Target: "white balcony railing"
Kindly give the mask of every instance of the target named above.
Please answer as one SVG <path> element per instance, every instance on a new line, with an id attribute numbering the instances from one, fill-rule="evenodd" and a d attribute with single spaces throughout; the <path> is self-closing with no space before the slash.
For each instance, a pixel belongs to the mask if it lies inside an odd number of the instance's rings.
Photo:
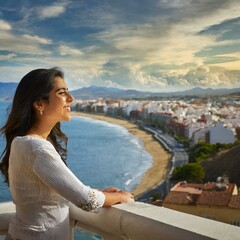
<path id="1" fill-rule="evenodd" d="M 240 227 L 238 227 L 207 219 L 183 213 L 165 208 L 139 202 L 133 202 L 135 203 L 116 205 L 108 209 L 103 209 L 98 213 L 93 213 L 85 212 L 76 207 L 70 207 L 70 215 L 72 219 L 77 220 L 77 224 L 80 228 L 98 234 L 105 240 L 118 240 L 120 239 L 143 240 L 149 239 L 154 240 L 182 240 L 195 240 L 199 239 L 204 240 L 210 239 L 229 240 L 235 240 L 239 239 L 240 233 Z M 4 235 L 7 231 L 9 222 L 11 215 L 15 212 L 15 208 L 13 202 L 0 203 L 0 234 Z"/>

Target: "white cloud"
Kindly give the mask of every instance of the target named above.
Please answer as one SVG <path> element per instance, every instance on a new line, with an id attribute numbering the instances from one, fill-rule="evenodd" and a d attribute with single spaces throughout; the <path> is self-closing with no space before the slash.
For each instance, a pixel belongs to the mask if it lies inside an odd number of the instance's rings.
<path id="1" fill-rule="evenodd" d="M 217 47 L 220 46 L 224 46 L 235 45 L 239 44 L 240 46 L 240 39 L 236 39 L 232 40 L 224 40 L 216 42 L 213 43 L 214 48 L 216 45 Z M 210 49 L 212 47 L 210 44 Z"/>
<path id="2" fill-rule="evenodd" d="M 3 20 L 0 19 L 0 30 L 2 30 L 6 31 L 11 30 L 11 25 L 7 22 Z"/>
<path id="3" fill-rule="evenodd" d="M 189 71 L 184 75 L 178 76 L 187 80 L 190 86 L 194 86 L 213 87 L 235 87 L 240 85 L 239 81 L 240 75 L 240 71 L 230 71 L 225 69 L 225 68 L 210 66 L 203 65 Z"/>
<path id="4" fill-rule="evenodd" d="M 165 88 L 167 86 L 167 82 L 166 79 L 162 78 L 163 77 L 158 77 L 152 76 L 148 74 L 147 73 L 142 71 L 139 66 L 135 65 L 131 67 L 130 74 L 130 78 L 136 81 L 136 86 L 137 84 L 137 83 L 143 85 L 143 86 L 147 86 L 151 88 L 152 87 L 161 87 Z"/>
<path id="5" fill-rule="evenodd" d="M 4 55 L 0 55 L 0 60 L 10 60 L 16 57 L 17 55 L 12 53 L 10 54 Z"/>
<path id="6" fill-rule="evenodd" d="M 220 63 L 214 64 L 210 64 L 213 66 L 217 66 L 222 67 L 229 70 L 238 70 L 239 72 L 240 66 L 240 60 L 234 60 L 236 61 L 231 61 Z M 240 82 L 240 81 L 239 79 L 238 81 Z M 240 77 L 238 78 L 240 79 Z"/>
<path id="7" fill-rule="evenodd" d="M 55 6 L 51 6 L 39 8 L 37 10 L 38 17 L 41 19 L 44 19 L 57 17 L 63 13 L 65 12 L 65 6 L 59 5 L 53 5 Z"/>
<path id="8" fill-rule="evenodd" d="M 24 35 L 18 35 L 7 22 L 0 20 L 0 42 L 1 42 L 0 46 L 0 50 L 9 51 L 10 53 L 14 53 L 15 58 L 17 61 L 17 54 L 23 54 L 48 55 L 50 52 L 43 49 L 39 47 L 39 44 L 51 44 L 52 42 L 50 39 L 42 38 L 36 35 L 22 34 Z M 14 56 L 10 54 L 6 56 Z"/>
<path id="9" fill-rule="evenodd" d="M 70 47 L 66 45 L 61 45 L 58 49 L 60 55 L 64 56 L 69 55 L 75 56 L 79 56 L 83 55 L 83 52 L 78 49 Z"/>
<path id="10" fill-rule="evenodd" d="M 38 43 L 32 41 L 32 39 L 27 39 L 22 36 L 13 35 L 12 33 L 8 32 L 4 32 L 0 34 L 0 39 L 1 43 L 0 46 L 0 50 L 3 50 L 8 51 L 12 53 L 19 54 L 27 54 L 44 55 L 48 55 L 51 53 L 48 51 L 43 49 L 38 46 Z M 23 61 L 21 58 L 20 61 Z"/>
<path id="11" fill-rule="evenodd" d="M 78 10 L 83 9 L 81 16 L 77 16 L 74 10 L 75 4 L 69 4 L 75 14 L 66 22 L 77 28 L 81 26 L 88 28 L 95 27 L 89 32 L 93 32 L 97 27 L 98 31 L 94 34 L 84 34 L 80 44 L 82 48 L 74 47 L 79 43 L 79 39 L 72 39 L 70 45 L 63 39 L 53 45 L 51 40 L 38 33 L 31 33 L 30 31 L 38 28 L 28 28 L 27 34 L 16 36 L 16 32 L 10 31 L 15 25 L 11 26 L 8 22 L 0 20 L 0 50 L 6 50 L 15 54 L 0 57 L 9 59 L 14 57 L 16 63 L 31 66 L 40 65 L 48 67 L 53 64 L 61 67 L 66 71 L 68 80 L 72 88 L 94 84 L 94 81 L 111 86 L 120 84 L 140 89 L 158 90 L 171 87 L 212 86 L 233 86 L 239 82 L 239 73 L 227 70 L 240 70 L 240 64 L 239 53 L 207 56 L 207 50 L 201 56 L 202 51 L 209 49 L 213 51 L 222 47 L 240 44 L 239 40 L 233 40 L 217 41 L 225 29 L 217 31 L 219 35 L 214 35 L 214 31 L 209 31 L 208 35 L 200 34 L 202 30 L 214 29 L 214 25 L 221 27 L 221 23 L 239 17 L 240 7 L 239 2 L 230 0 L 226 2 L 222 0 L 217 1 L 161 0 L 156 7 L 159 7 L 159 15 L 155 13 L 149 16 L 147 10 L 143 17 L 135 16 L 133 11 L 130 22 L 120 16 L 122 9 L 114 9 L 112 4 L 89 8 L 82 1 Z M 25 19 L 23 26 L 27 25 L 30 18 L 35 13 L 35 20 L 58 17 L 66 11 L 67 2 L 41 8 L 33 8 L 29 10 L 29 17 Z M 24 54 L 24 58 L 16 58 L 20 54 Z M 166 15 L 166 8 L 169 8 L 169 16 Z M 53 56 L 57 51 L 62 56 Z M 50 50 L 46 50 L 45 47 L 54 47 Z M 215 68 L 218 66 L 226 68 L 227 69 Z M 44 54 L 44 58 L 39 58 L 39 56 Z M 212 63 L 205 66 L 206 62 Z M 95 46 L 87 44 L 96 44 Z M 35 59 L 32 54 L 36 55 Z"/>
<path id="12" fill-rule="evenodd" d="M 198 57 L 197 58 L 195 54 L 206 47 L 214 41 L 214 38 L 210 36 L 206 36 L 186 35 L 185 33 L 174 31 L 176 32 L 169 32 L 169 36 L 163 41 L 159 40 L 159 45 L 155 44 L 155 48 L 148 52 L 145 57 L 146 61 L 145 64 L 158 64 L 165 65 L 180 66 L 186 64 L 194 63 L 196 65 L 202 64 L 205 58 Z"/>
<path id="13" fill-rule="evenodd" d="M 105 86 L 110 87 L 122 88 L 123 87 L 118 84 L 118 83 L 111 81 L 113 80 L 105 80 L 104 83 Z"/>
<path id="14" fill-rule="evenodd" d="M 203 64 L 207 58 L 198 56 L 196 54 L 208 48 L 211 48 L 217 46 L 224 46 L 239 43 L 239 40 L 229 40 L 220 42 L 216 41 L 219 36 L 215 35 L 200 35 L 199 32 L 213 25 L 218 24 L 233 18 L 239 17 L 240 5 L 235 2 L 230 2 L 218 10 L 217 7 L 217 3 L 211 4 L 210 1 L 205 4 L 201 2 L 193 4 L 193 2 L 176 0 L 172 1 L 164 0 L 159 2 L 159 6 L 164 6 L 174 8 L 182 8 L 182 13 L 186 13 L 186 17 L 179 18 L 179 21 L 171 22 L 171 19 L 165 18 L 161 16 L 149 17 L 149 22 L 147 23 L 135 25 L 120 25 L 108 27 L 108 28 L 97 35 L 93 35 L 95 38 L 104 42 L 108 45 L 114 47 L 122 52 L 117 54 L 121 56 L 123 55 L 131 57 L 131 61 L 135 61 L 142 66 L 154 64 L 173 66 L 174 67 L 188 64 L 197 66 Z M 209 12 L 208 6 L 216 7 L 216 8 Z M 197 7 L 201 7 L 199 13 Z M 190 10 L 194 10 L 194 14 Z M 191 8 L 186 8 L 187 5 Z"/>
<path id="15" fill-rule="evenodd" d="M 223 68 L 211 66 L 203 65 L 199 66 L 194 69 L 182 71 L 163 71 L 159 72 L 154 75 L 150 73 L 145 72 L 141 70 L 140 66 L 134 65 L 136 66 L 132 66 L 129 77 L 131 78 L 135 88 L 149 89 L 153 91 L 162 91 L 165 89 L 169 90 L 172 89 L 183 89 L 190 88 L 196 86 L 217 88 L 222 87 L 233 87 L 240 86 L 240 81 L 239 83 L 240 75 L 240 71 L 230 71 Z"/>
<path id="16" fill-rule="evenodd" d="M 63 69 L 65 73 L 65 79 L 69 89 L 76 89 L 85 86 L 93 85 L 98 81 L 102 81 L 101 77 L 104 71 L 102 66 L 104 61 L 105 62 L 104 58 L 96 56 L 96 58 L 86 58 L 82 59 L 77 57 L 65 57 L 57 58 L 52 55 L 47 55 L 43 57 L 38 57 L 32 56 L 21 58 L 15 59 L 15 62 L 22 66 L 21 68 L 23 73 L 18 76 L 22 76 L 29 71 L 35 68 L 48 68 L 57 66 Z M 4 71 L 4 74 L 0 74 L 0 79 L 4 79 L 4 75 L 7 76 L 10 74 Z M 14 72 L 15 67 L 13 67 L 8 69 L 9 72 Z"/>
<path id="17" fill-rule="evenodd" d="M 183 0 L 185 1 L 181 0 L 160 0 L 158 4 L 156 4 L 160 7 L 167 8 L 178 8 L 176 9 L 180 8 L 187 7 L 191 4 L 191 0 Z"/>
<path id="18" fill-rule="evenodd" d="M 238 18 L 240 14 L 239 15 L 240 9 L 240 4 L 236 0 L 235 4 L 234 2 L 224 7 L 211 12 L 210 14 L 208 11 L 207 15 L 202 15 L 198 16 L 196 13 L 196 16 L 190 19 L 191 18 L 186 19 L 185 24 L 181 25 L 183 31 L 190 32 L 198 32 L 203 30 L 211 26 L 219 24 L 230 19 Z"/>
<path id="19" fill-rule="evenodd" d="M 52 42 L 52 40 L 39 37 L 40 36 L 35 35 L 31 36 L 33 35 L 24 34 L 23 37 L 23 38 L 32 42 L 43 44 L 51 44 Z"/>
<path id="20" fill-rule="evenodd" d="M 132 27 L 132 29 L 128 26 L 121 26 L 120 30 L 117 28 L 111 29 L 102 33 L 95 37 L 105 42 L 109 45 L 119 50 L 116 54 L 121 57 L 128 57 L 142 66 L 156 64 L 178 66 L 192 62 L 198 65 L 203 63 L 204 59 L 195 56 L 195 53 L 214 43 L 215 37 L 211 36 L 199 36 L 194 33 L 190 34 L 181 31 L 181 27 L 177 30 L 169 29 L 163 33 L 166 27 L 150 26 L 144 26 Z M 156 28 L 163 29 L 156 31 Z"/>
<path id="21" fill-rule="evenodd" d="M 236 53 L 221 54 L 214 56 L 218 59 L 222 59 L 222 62 L 214 63 L 208 65 L 214 66 L 218 66 L 229 70 L 240 70 L 240 53 L 238 52 L 234 52 Z"/>

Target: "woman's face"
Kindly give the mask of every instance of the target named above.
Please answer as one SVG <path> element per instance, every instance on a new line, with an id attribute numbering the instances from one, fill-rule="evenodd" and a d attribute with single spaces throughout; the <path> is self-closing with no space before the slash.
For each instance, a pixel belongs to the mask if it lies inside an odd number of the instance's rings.
<path id="1" fill-rule="evenodd" d="M 68 89 L 62 77 L 55 77 L 55 80 L 53 88 L 50 93 L 49 96 L 49 101 L 48 101 L 44 104 L 43 115 L 46 118 L 54 124 L 61 121 L 69 121 L 71 118 L 71 110 L 70 108 L 71 102 L 75 99 L 69 94 Z"/>

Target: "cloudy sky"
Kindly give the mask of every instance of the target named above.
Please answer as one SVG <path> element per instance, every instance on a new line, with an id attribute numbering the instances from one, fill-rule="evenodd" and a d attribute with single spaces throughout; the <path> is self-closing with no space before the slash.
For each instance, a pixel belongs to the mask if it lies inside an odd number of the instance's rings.
<path id="1" fill-rule="evenodd" d="M 152 91 L 172 91 L 192 88 L 196 86 L 217 88 L 224 87 L 231 88 L 240 87 L 240 4 L 239 0 L 61 0 L 57 1 L 47 0 L 7 0 L 0 3 L 0 82 L 17 82 L 29 71 L 36 68 L 49 68 L 57 65 L 65 71 L 65 78 L 70 90 L 92 85 L 125 88 Z"/>

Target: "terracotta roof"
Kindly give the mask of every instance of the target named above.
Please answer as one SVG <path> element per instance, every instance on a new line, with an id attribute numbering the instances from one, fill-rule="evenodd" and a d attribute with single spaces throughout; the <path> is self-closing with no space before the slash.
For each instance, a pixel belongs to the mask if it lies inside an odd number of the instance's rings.
<path id="1" fill-rule="evenodd" d="M 233 191 L 236 186 L 237 185 L 229 183 L 226 188 L 221 188 L 217 187 L 215 183 L 197 184 L 180 183 L 175 185 L 164 200 L 165 203 L 179 204 L 188 205 L 199 205 L 212 206 L 223 207 L 240 208 L 240 194 L 236 195 L 233 195 Z"/>
<path id="2" fill-rule="evenodd" d="M 189 183 L 185 183 L 181 182 L 177 184 L 172 188 L 172 190 L 177 191 L 180 189 L 185 189 L 192 188 L 196 189 L 201 190 L 204 188 L 205 184 L 201 184 Z"/>
<path id="3" fill-rule="evenodd" d="M 179 204 L 184 205 L 191 205 L 195 204 L 197 196 L 196 195 L 192 195 L 186 192 L 179 192 L 171 191 L 164 200 L 165 203 Z"/>
<path id="4" fill-rule="evenodd" d="M 240 209 L 240 194 L 236 195 L 233 195 L 231 198 L 229 205 L 230 208 L 236 208 Z"/>
<path id="5" fill-rule="evenodd" d="M 229 203 L 232 196 L 233 191 L 235 184 L 228 184 L 226 188 L 221 189 L 221 190 L 217 188 L 215 184 L 206 184 L 204 188 L 202 193 L 199 197 L 197 203 L 197 205 L 219 206 L 223 207 L 227 207 Z"/>

